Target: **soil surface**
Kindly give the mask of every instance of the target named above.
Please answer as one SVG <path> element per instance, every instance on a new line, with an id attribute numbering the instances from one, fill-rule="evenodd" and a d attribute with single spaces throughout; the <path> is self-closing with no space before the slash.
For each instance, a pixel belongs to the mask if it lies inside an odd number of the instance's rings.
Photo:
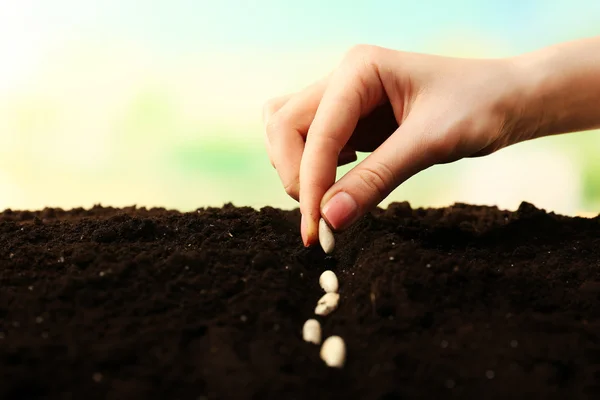
<path id="1" fill-rule="evenodd" d="M 6 211 L 0 214 L 0 399 L 272 399 L 541 398 L 596 398 L 600 393 L 600 219 L 569 218 L 547 213 L 524 202 L 516 212 L 458 204 L 446 209 L 413 209 L 406 203 L 396 203 L 367 215 L 351 229 L 337 235 L 337 249 L 328 257 L 318 247 L 303 249 L 299 235 L 299 212 L 268 208 L 208 208 L 185 214 L 161 209 L 102 208 L 29 212 Z M 327 368 L 319 356 L 319 346 L 302 341 L 301 328 L 306 319 L 314 317 L 314 308 L 322 293 L 317 278 L 326 268 L 335 271 L 340 281 L 340 306 L 333 314 L 321 318 L 324 336 L 341 335 L 349 351 L 344 369 Z"/>

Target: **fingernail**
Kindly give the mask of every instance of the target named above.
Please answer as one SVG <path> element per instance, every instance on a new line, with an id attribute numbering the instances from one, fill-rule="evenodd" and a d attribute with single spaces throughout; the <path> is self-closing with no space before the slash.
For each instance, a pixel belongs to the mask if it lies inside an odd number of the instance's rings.
<path id="1" fill-rule="evenodd" d="M 330 225 L 336 230 L 343 229 L 353 222 L 357 215 L 358 210 L 358 206 L 355 200 L 346 192 L 339 192 L 330 199 L 323 208 L 323 214 Z"/>
<path id="2" fill-rule="evenodd" d="M 301 235 L 303 243 L 305 247 L 308 247 L 307 240 L 307 224 L 306 219 L 303 214 L 301 217 Z"/>

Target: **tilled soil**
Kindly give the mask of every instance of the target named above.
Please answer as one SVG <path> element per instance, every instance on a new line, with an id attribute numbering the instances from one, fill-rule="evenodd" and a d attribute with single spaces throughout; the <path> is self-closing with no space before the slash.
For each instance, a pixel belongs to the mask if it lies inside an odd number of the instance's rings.
<path id="1" fill-rule="evenodd" d="M 524 202 L 516 213 L 460 204 L 445 209 L 413 209 L 406 203 L 396 203 L 367 215 L 351 229 L 337 235 L 336 251 L 328 257 L 318 247 L 303 249 L 299 235 L 299 212 L 268 208 L 209 208 L 186 214 L 160 209 L 102 208 L 29 212 L 6 211 L 0 214 L 0 399 L 267 399 L 544 398 L 596 398 L 600 393 L 600 219 L 569 218 L 547 213 Z M 333 314 L 321 318 L 324 336 L 341 335 L 348 348 L 346 366 L 341 369 L 327 368 L 319 356 L 319 347 L 301 340 L 303 321 L 314 316 L 314 308 L 322 293 L 317 279 L 324 269 L 335 270 L 340 282 L 340 306 Z"/>

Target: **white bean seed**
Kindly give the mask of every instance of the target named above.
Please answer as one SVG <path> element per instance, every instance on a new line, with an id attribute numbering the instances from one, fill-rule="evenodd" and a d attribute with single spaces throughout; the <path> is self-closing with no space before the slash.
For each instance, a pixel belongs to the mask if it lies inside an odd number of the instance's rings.
<path id="1" fill-rule="evenodd" d="M 342 338 L 338 336 L 330 336 L 324 341 L 320 352 L 320 356 L 323 361 L 330 367 L 340 368 L 344 366 L 346 355 L 346 347 L 344 342 Z"/>
<path id="2" fill-rule="evenodd" d="M 326 254 L 330 254 L 334 250 L 335 244 L 335 239 L 332 231 L 323 218 L 321 218 L 319 222 L 319 241 L 323 249 Z"/>
<path id="3" fill-rule="evenodd" d="M 319 322 L 315 319 L 310 319 L 305 322 L 303 329 L 303 338 L 306 342 L 310 342 L 316 344 L 321 344 L 321 327 Z"/>
<path id="4" fill-rule="evenodd" d="M 319 279 L 319 283 L 321 287 L 325 292 L 330 293 L 337 293 L 339 285 L 337 277 L 334 272 L 330 270 L 325 270 L 321 275 Z"/>
<path id="5" fill-rule="evenodd" d="M 315 310 L 315 314 L 324 316 L 329 314 L 337 308 L 339 300 L 339 294 L 335 293 L 327 293 L 319 300 Z"/>

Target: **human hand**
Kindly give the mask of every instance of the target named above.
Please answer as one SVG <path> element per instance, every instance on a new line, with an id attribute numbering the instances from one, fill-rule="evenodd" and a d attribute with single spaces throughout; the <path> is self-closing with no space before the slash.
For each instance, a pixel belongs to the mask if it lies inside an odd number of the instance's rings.
<path id="1" fill-rule="evenodd" d="M 536 133 L 535 119 L 523 118 L 522 78 L 511 59 L 482 60 L 453 58 L 403 52 L 363 44 L 352 49 L 337 69 L 326 78 L 298 93 L 272 100 L 265 105 L 266 143 L 270 159 L 277 171 L 287 193 L 300 202 L 302 240 L 307 246 L 318 241 L 318 222 L 321 215 L 334 230 L 342 230 L 377 205 L 399 185 L 415 174 L 433 165 L 491 153 L 505 146 L 534 137 Z M 357 160 L 355 151 L 373 152 L 336 183 L 336 166 Z"/>

